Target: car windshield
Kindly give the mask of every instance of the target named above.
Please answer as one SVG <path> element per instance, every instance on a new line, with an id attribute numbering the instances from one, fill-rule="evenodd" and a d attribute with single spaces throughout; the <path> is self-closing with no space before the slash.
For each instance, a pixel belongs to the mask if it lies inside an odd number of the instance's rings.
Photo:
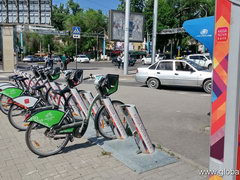
<path id="1" fill-rule="evenodd" d="M 78 57 L 82 58 L 86 58 L 86 56 L 85 55 L 81 55 Z"/>
<path id="2" fill-rule="evenodd" d="M 207 70 L 206 69 L 206 68 L 201 66 L 196 63 L 192 61 L 186 61 L 196 69 L 199 71 Z"/>
<path id="3" fill-rule="evenodd" d="M 209 56 L 206 56 L 210 61 L 211 57 Z"/>

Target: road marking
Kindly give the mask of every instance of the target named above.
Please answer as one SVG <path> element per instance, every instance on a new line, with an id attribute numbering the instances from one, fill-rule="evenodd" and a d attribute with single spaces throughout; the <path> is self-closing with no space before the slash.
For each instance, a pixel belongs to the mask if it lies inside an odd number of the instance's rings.
<path id="1" fill-rule="evenodd" d="M 210 97 L 212 95 L 208 94 L 203 94 L 200 96 L 206 97 Z"/>
<path id="2" fill-rule="evenodd" d="M 185 95 L 188 93 L 181 92 L 177 94 Z"/>

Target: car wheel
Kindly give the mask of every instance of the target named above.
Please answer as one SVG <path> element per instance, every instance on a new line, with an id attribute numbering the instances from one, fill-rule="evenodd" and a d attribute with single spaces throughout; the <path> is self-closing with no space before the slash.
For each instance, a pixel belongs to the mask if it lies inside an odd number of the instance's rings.
<path id="1" fill-rule="evenodd" d="M 147 82 L 147 84 L 149 88 L 158 89 L 160 85 L 160 81 L 158 79 L 154 78 L 150 78 Z"/>
<path id="2" fill-rule="evenodd" d="M 203 85 L 203 88 L 206 93 L 210 94 L 212 89 L 212 80 L 208 79 L 210 80 L 206 80 Z"/>
<path id="3" fill-rule="evenodd" d="M 212 64 L 209 64 L 208 67 L 209 70 L 212 70 Z"/>
<path id="4" fill-rule="evenodd" d="M 145 65 L 145 61 L 143 59 L 142 64 L 143 65 Z"/>

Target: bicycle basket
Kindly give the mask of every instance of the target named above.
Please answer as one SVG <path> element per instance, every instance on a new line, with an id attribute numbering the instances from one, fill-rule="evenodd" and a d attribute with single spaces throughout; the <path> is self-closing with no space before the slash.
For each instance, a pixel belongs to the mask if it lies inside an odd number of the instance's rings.
<path id="1" fill-rule="evenodd" d="M 36 68 L 33 68 L 32 70 L 35 77 L 38 78 L 40 77 L 40 75 Z"/>
<path id="2" fill-rule="evenodd" d="M 82 82 L 83 78 L 83 70 L 76 70 L 67 81 L 68 81 L 68 86 L 69 84 L 70 88 L 72 88 L 78 85 Z"/>
<path id="3" fill-rule="evenodd" d="M 104 80 L 104 82 L 103 80 L 99 88 L 99 89 L 103 95 L 109 96 L 110 95 L 114 93 L 118 90 L 119 76 L 120 75 L 111 74 L 107 74 Z"/>
<path id="4" fill-rule="evenodd" d="M 60 77 L 61 71 L 60 73 L 60 68 L 58 67 L 56 67 L 53 72 L 48 74 L 48 77 L 49 81 L 53 81 L 58 79 Z"/>
<path id="5" fill-rule="evenodd" d="M 43 70 L 41 70 L 40 73 L 41 78 L 44 80 L 47 78 L 46 75 L 45 75 Z"/>

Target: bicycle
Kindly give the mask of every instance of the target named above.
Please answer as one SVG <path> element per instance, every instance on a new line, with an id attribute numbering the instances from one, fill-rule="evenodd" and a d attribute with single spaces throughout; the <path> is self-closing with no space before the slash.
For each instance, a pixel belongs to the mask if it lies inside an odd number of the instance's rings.
<path id="1" fill-rule="evenodd" d="M 50 105 L 43 94 L 42 90 L 45 88 L 48 81 L 54 81 L 54 80 L 58 79 L 60 75 L 60 71 L 56 68 L 53 72 L 48 72 L 47 71 L 46 76 L 48 80 L 47 82 L 46 80 L 43 85 L 31 87 L 36 91 L 38 91 L 39 96 L 31 97 L 33 96 L 27 96 L 25 95 L 12 99 L 12 103 L 8 112 L 8 118 L 11 125 L 15 128 L 21 131 L 25 131 L 27 129 L 28 123 L 26 123 L 25 119 L 36 109 L 46 106 L 50 106 L 51 107 Z M 60 100 L 57 105 L 58 106 L 60 106 Z"/>
<path id="2" fill-rule="evenodd" d="M 102 136 L 109 139 L 122 138 L 126 138 L 127 136 L 124 126 L 114 106 L 120 106 L 124 104 L 119 101 L 111 101 L 109 96 L 118 90 L 118 82 L 119 76 L 117 75 L 95 76 L 95 86 L 99 94 L 94 97 L 88 109 L 86 106 L 83 99 L 74 87 L 80 84 L 83 79 L 83 70 L 78 70 L 73 73 L 66 74 L 66 78 L 68 85 L 63 91 L 52 91 L 55 93 L 61 95 L 68 92 L 71 92 L 71 96 L 67 99 L 65 107 L 66 107 L 65 112 L 58 110 L 47 109 L 35 112 L 28 120 L 30 123 L 27 129 L 25 137 L 26 143 L 30 150 L 37 155 L 42 156 L 48 156 L 61 152 L 69 141 L 73 141 L 73 137 L 80 138 L 84 135 L 88 127 L 89 121 L 92 117 L 93 108 L 96 104 L 96 102 L 100 102 L 103 106 L 96 113 L 94 120 L 95 128 Z M 70 101 L 75 103 L 79 109 L 82 118 L 78 119 L 74 118 L 73 113 L 72 104 Z M 111 134 L 103 128 L 107 127 L 111 130 Z M 83 80 L 90 79 L 93 77 L 88 77 Z"/>

